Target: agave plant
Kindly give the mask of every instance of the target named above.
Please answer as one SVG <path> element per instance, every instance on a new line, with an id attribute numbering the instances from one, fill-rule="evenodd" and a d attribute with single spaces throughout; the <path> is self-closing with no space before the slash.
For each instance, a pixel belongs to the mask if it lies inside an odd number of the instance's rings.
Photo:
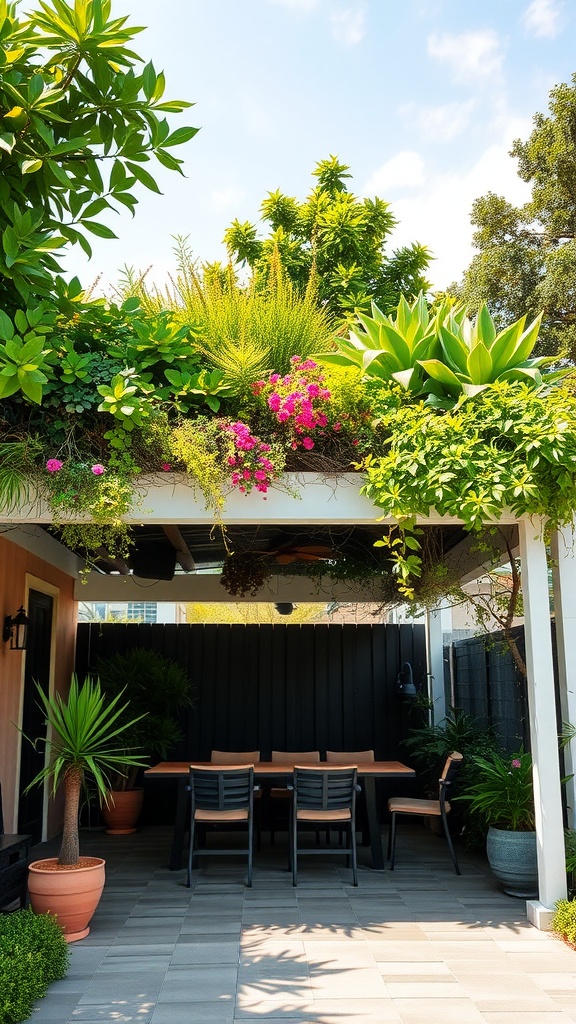
<path id="1" fill-rule="evenodd" d="M 357 311 L 357 316 L 360 326 L 351 330 L 348 339 L 336 338 L 337 352 L 327 354 L 322 353 L 315 356 L 322 362 L 343 366 L 353 365 L 361 370 L 364 376 L 378 378 L 385 381 L 394 380 L 414 394 L 422 393 L 426 377 L 422 369 L 423 361 L 438 361 L 442 355 L 439 337 L 439 327 L 449 314 L 450 304 L 447 299 L 434 314 L 430 312 L 422 291 L 411 305 L 402 295 L 394 315 L 390 316 L 383 313 L 373 301 L 372 306 L 372 317 Z M 432 384 L 432 390 L 441 395 L 441 389 Z"/>
<path id="2" fill-rule="evenodd" d="M 444 322 L 438 322 L 441 357 L 420 359 L 420 365 L 429 377 L 443 388 L 444 394 L 441 398 L 437 392 L 429 397 L 430 404 L 452 405 L 462 397 L 474 396 L 497 381 L 520 381 L 537 387 L 561 376 L 558 372 L 542 376 L 541 369 L 554 361 L 554 357 L 530 357 L 537 339 L 541 321 L 542 313 L 527 327 L 525 316 L 498 333 L 487 306 L 483 303 L 473 324 L 466 315 L 450 313 Z"/>

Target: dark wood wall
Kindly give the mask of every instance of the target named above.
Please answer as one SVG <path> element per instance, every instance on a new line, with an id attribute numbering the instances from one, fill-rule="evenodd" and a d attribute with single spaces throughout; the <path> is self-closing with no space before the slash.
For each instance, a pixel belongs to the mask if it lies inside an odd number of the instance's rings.
<path id="1" fill-rule="evenodd" d="M 457 641 L 453 645 L 454 687 L 455 705 L 475 718 L 484 726 L 490 726 L 509 754 L 517 751 L 522 744 L 525 750 L 530 750 L 529 713 L 526 682 L 515 665 L 508 646 L 500 632 Z M 555 624 L 552 619 L 551 631 L 556 690 L 556 701 L 559 733 L 562 728 L 559 699 Z M 525 657 L 524 626 L 518 626 L 513 631 L 521 656 Z"/>
<path id="2" fill-rule="evenodd" d="M 98 659 L 137 647 L 149 648 L 168 656 L 187 669 L 197 688 L 196 706 L 182 720 L 183 740 L 173 758 L 208 759 L 212 748 L 240 751 L 258 749 L 265 760 L 273 749 L 294 750 L 325 749 L 346 750 L 374 748 L 377 759 L 401 758 L 400 740 L 406 735 L 409 725 L 407 707 L 395 697 L 397 675 L 404 660 L 412 663 L 416 687 L 425 688 L 426 672 L 424 627 L 407 625 L 222 625 L 81 623 L 78 628 L 77 671 L 81 678 L 93 669 Z"/>

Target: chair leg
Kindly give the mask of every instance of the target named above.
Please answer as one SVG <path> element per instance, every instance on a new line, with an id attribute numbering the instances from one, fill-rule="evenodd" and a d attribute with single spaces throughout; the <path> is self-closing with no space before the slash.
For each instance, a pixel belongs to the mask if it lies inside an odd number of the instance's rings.
<path id="1" fill-rule="evenodd" d="M 353 886 L 358 887 L 357 864 L 357 858 L 356 835 L 354 823 L 351 823 L 350 829 L 351 835 L 351 848 L 352 868 Z"/>
<path id="2" fill-rule="evenodd" d="M 291 820 L 291 855 L 292 877 L 292 883 L 295 888 L 297 885 L 297 825 Z"/>
<path id="3" fill-rule="evenodd" d="M 388 846 L 388 850 L 389 870 L 394 870 L 395 849 L 396 833 L 396 815 L 394 811 L 391 816 Z"/>
<path id="4" fill-rule="evenodd" d="M 461 874 L 449 829 L 446 812 L 443 808 L 442 818 L 443 826 L 449 850 L 454 867 L 457 875 Z"/>
<path id="5" fill-rule="evenodd" d="M 195 824 L 193 818 L 190 825 L 190 838 L 188 856 L 187 876 L 186 887 L 190 888 L 191 884 L 191 875 L 192 871 L 193 855 L 195 836 Z"/>
<path id="6" fill-rule="evenodd" d="M 248 868 L 247 887 L 251 888 L 252 886 L 253 853 L 253 818 L 250 817 L 248 825 Z"/>

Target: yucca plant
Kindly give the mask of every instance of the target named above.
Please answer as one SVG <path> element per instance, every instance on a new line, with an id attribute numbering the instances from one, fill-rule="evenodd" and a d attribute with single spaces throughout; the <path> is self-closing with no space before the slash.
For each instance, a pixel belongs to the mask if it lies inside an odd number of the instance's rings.
<path id="1" fill-rule="evenodd" d="M 422 393 L 426 376 L 422 369 L 422 360 L 435 360 L 441 357 L 439 326 L 447 316 L 450 306 L 446 299 L 435 313 L 430 311 L 422 291 L 410 305 L 402 295 L 394 315 L 385 315 L 373 301 L 372 316 L 357 312 L 359 326 L 350 330 L 349 339 L 339 338 L 335 339 L 338 351 L 327 354 L 316 353 L 315 357 L 325 363 L 342 366 L 352 365 L 360 369 L 365 377 L 373 377 L 385 381 L 395 380 L 413 394 Z"/>
<path id="2" fill-rule="evenodd" d="M 80 795 L 86 779 L 92 783 L 101 801 L 105 801 L 110 787 L 109 774 L 127 767 L 145 765 L 136 749 L 122 745 L 122 735 L 144 715 L 126 721 L 127 703 L 121 704 L 122 692 L 109 701 L 102 692 L 99 680 L 87 678 L 81 686 L 73 675 L 68 695 L 65 699 L 59 694 L 49 696 L 38 686 L 40 705 L 46 717 L 48 728 L 48 737 L 45 741 L 48 756 L 46 764 L 29 785 L 26 791 L 47 779 L 51 781 L 53 795 L 60 784 L 64 784 L 65 799 L 63 832 L 58 864 L 74 867 L 79 861 L 79 834 L 78 819 Z M 39 741 L 28 738 L 36 748 Z"/>
<path id="3" fill-rule="evenodd" d="M 444 390 L 444 401 L 440 400 L 437 404 L 453 404 L 463 396 L 468 397 L 476 395 L 497 381 L 520 381 L 536 387 L 559 377 L 562 373 L 542 375 L 542 368 L 554 362 L 554 357 L 531 357 L 539 332 L 542 314 L 526 327 L 525 316 L 498 333 L 486 304 L 483 303 L 473 324 L 468 317 L 452 313 L 438 325 L 441 356 L 420 358 L 420 367 Z"/>

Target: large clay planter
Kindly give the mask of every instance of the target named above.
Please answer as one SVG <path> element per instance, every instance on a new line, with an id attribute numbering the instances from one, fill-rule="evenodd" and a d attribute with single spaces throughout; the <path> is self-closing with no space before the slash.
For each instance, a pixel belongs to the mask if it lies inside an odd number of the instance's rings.
<path id="1" fill-rule="evenodd" d="M 490 827 L 488 832 L 486 849 L 490 867 L 506 893 L 513 896 L 524 898 L 538 898 L 538 878 L 536 836 L 535 832 L 521 832 L 502 830 Z"/>
<path id="2" fill-rule="evenodd" d="M 64 932 L 64 936 L 67 942 L 72 942 L 82 939 L 88 935 L 90 930 L 89 925 L 99 902 L 105 882 L 105 860 L 95 857 L 81 857 L 79 867 L 58 867 L 57 858 L 50 858 L 33 862 L 29 866 L 29 875 L 28 882 L 31 904 L 35 913 L 51 913 L 55 915 Z"/>
<path id="3" fill-rule="evenodd" d="M 103 804 L 101 810 L 102 816 L 107 826 L 106 833 L 119 835 L 135 833 L 136 829 L 136 823 L 141 811 L 143 800 L 143 788 L 123 791 L 109 791 L 108 796 L 108 805 Z"/>

